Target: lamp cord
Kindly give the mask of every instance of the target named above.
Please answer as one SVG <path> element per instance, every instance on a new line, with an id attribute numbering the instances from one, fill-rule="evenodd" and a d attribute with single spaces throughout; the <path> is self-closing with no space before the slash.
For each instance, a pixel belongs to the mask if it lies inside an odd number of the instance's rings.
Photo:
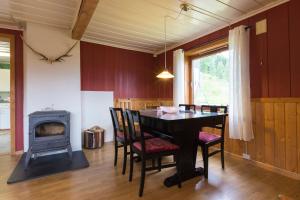
<path id="1" fill-rule="evenodd" d="M 171 16 L 167 15 L 164 16 L 164 37 L 165 43 L 164 47 L 165 53 L 165 70 L 167 70 L 167 54 L 166 56 L 167 52 L 167 43 L 166 45 L 167 41 L 167 36 L 166 31 L 167 33 L 167 27 L 166 23 L 167 17 L 168 17 L 174 20 L 177 20 L 180 16 L 183 10 L 183 8 L 181 8 L 180 12 L 178 14 L 175 18 Z"/>

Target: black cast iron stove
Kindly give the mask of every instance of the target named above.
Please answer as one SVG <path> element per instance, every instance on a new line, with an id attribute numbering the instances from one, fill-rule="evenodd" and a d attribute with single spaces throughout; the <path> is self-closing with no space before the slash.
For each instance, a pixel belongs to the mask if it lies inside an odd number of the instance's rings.
<path id="1" fill-rule="evenodd" d="M 52 111 L 40 111 L 29 114 L 29 148 L 26 156 L 25 163 L 25 167 L 27 168 L 32 157 L 36 157 L 36 154 L 60 150 L 67 149 L 71 161 L 72 159 L 72 150 L 70 140 L 70 112 L 62 110 L 56 110 Z"/>

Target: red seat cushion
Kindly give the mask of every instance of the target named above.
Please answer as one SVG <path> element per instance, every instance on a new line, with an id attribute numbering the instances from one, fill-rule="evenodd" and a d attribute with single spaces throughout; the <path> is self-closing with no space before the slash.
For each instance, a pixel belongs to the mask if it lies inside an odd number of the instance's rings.
<path id="1" fill-rule="evenodd" d="M 146 153 L 154 153 L 158 152 L 169 151 L 178 150 L 179 148 L 178 146 L 167 141 L 159 138 L 154 138 L 146 140 L 145 141 L 145 149 Z M 136 148 L 141 151 L 142 151 L 142 147 L 141 142 L 136 142 L 132 145 Z"/>
<path id="2" fill-rule="evenodd" d="M 123 140 L 124 140 L 124 132 L 118 131 L 117 132 L 117 137 Z M 144 138 L 149 139 L 147 138 L 152 138 L 153 137 L 150 133 L 144 132 Z M 127 139 L 129 139 L 129 134 L 127 131 L 127 135 L 126 133 L 127 136 Z M 137 137 L 140 137 L 140 133 L 138 133 Z"/>
<path id="3" fill-rule="evenodd" d="M 212 142 L 217 140 L 221 138 L 221 136 L 214 134 L 206 132 L 200 132 L 199 135 L 199 140 L 206 143 L 208 142 Z"/>

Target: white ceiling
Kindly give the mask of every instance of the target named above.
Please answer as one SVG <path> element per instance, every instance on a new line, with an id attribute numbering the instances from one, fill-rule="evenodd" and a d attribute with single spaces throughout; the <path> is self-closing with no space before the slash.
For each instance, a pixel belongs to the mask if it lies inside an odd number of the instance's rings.
<path id="1" fill-rule="evenodd" d="M 77 15 L 77 11 L 81 1 L 79 0 L 0 0 L 0 20 L 1 24 L 6 24 L 8 25 L 16 23 L 13 20 L 38 23 L 66 29 L 71 29 L 74 21 Z"/>
<path id="2" fill-rule="evenodd" d="M 261 8 L 278 0 L 100 0 L 90 23 L 83 37 L 83 40 L 120 47 L 152 53 L 156 53 L 162 50 L 164 45 L 164 31 L 163 20 L 165 15 L 171 16 L 167 20 L 167 45 L 170 47 L 197 36 L 202 35 L 218 28 L 226 25 L 254 10 Z M 0 0 L 0 24 L 13 24 L 12 15 L 15 20 L 23 21 L 34 22 L 71 30 L 77 15 L 81 0 Z M 176 17 L 180 11 L 180 3 L 187 2 L 199 7 L 202 11 L 210 16 L 191 11 L 185 12 L 183 11 L 177 20 L 171 19 Z M 214 19 L 219 17 L 221 20 Z"/>

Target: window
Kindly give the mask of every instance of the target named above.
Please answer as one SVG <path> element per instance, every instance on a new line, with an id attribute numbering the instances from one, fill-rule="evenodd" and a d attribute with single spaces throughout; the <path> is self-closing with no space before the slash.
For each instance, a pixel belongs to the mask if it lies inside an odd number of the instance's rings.
<path id="1" fill-rule="evenodd" d="M 229 91 L 229 76 L 228 50 L 223 51 L 219 52 L 198 58 L 192 60 L 192 69 L 193 91 L 193 100 L 194 104 L 199 105 L 228 105 Z"/>

